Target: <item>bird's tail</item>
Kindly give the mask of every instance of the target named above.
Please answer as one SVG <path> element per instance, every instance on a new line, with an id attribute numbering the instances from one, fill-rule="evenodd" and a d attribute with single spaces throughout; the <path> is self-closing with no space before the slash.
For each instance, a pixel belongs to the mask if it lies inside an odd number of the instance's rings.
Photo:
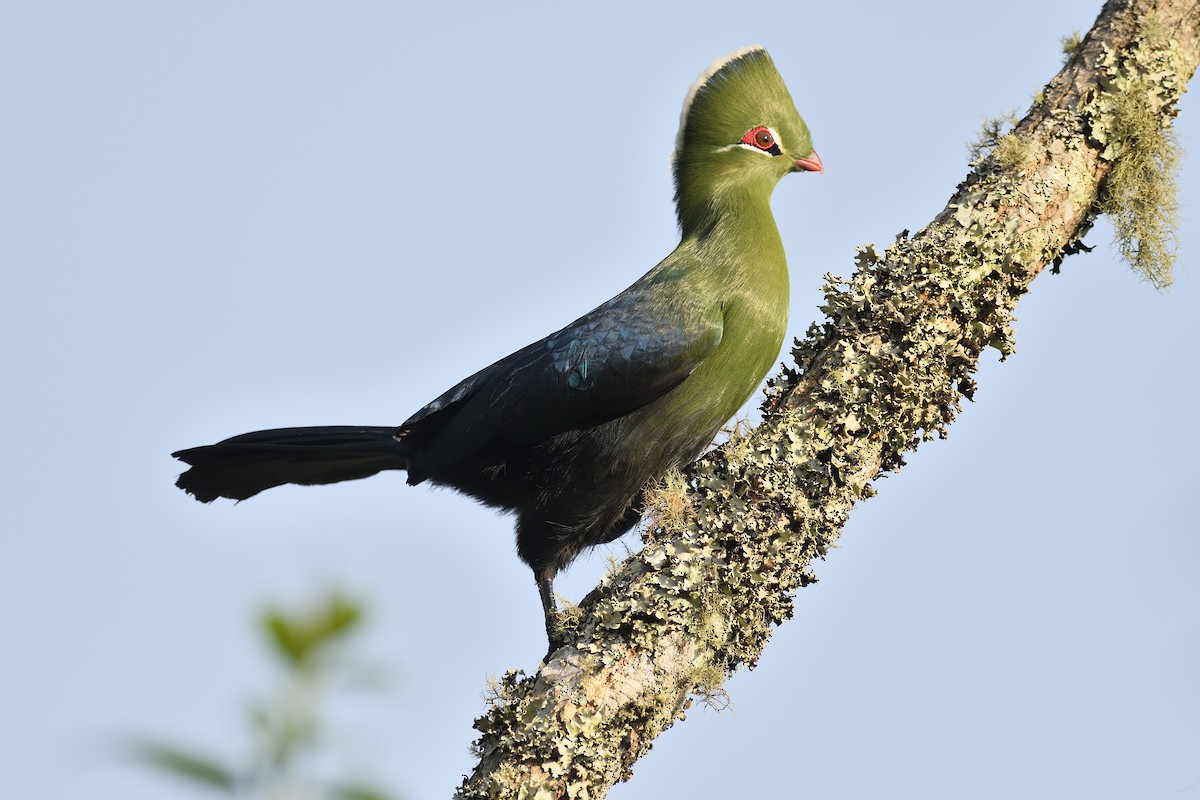
<path id="1" fill-rule="evenodd" d="M 202 502 L 211 502 L 219 496 L 241 501 L 269 488 L 285 484 L 316 485 L 364 478 L 389 469 L 407 469 L 410 448 L 394 438 L 396 427 L 326 426 L 266 430 L 244 434 L 210 445 L 177 451 L 171 455 L 192 466 L 178 478 L 176 485 Z"/>

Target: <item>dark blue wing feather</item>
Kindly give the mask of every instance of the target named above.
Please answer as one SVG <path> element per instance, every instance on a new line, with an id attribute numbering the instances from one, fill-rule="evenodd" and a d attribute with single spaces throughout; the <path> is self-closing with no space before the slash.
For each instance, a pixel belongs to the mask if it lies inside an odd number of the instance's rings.
<path id="1" fill-rule="evenodd" d="M 409 468 L 410 481 L 417 482 L 457 463 L 499 438 L 512 443 L 531 444 L 573 429 L 589 427 L 623 415 L 654 401 L 683 381 L 720 342 L 723 323 L 719 306 L 663 305 L 660 284 L 634 286 L 555 333 L 517 351 L 462 381 L 410 417 L 398 430 L 400 438 L 421 430 L 428 439 Z"/>

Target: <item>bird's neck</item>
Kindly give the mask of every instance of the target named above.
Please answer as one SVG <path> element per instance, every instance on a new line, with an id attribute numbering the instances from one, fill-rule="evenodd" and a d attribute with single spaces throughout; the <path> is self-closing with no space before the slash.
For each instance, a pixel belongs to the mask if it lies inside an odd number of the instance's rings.
<path id="1" fill-rule="evenodd" d="M 770 206 L 770 192 L 759 189 L 707 194 L 705 201 L 690 208 L 681 203 L 678 208 L 681 231 L 681 245 L 710 253 L 707 262 L 712 263 L 714 255 L 724 252 L 727 258 L 717 256 L 716 260 L 734 268 L 749 266 L 756 270 L 769 264 L 776 264 L 786 271 L 786 265 L 782 244 Z"/>
<path id="2" fill-rule="evenodd" d="M 722 190 L 712 190 L 693 193 L 680 190 L 677 199 L 677 213 L 682 239 L 702 240 L 714 235 L 749 234 L 761 233 L 772 239 L 779 239 L 770 205 L 771 190 L 756 186 L 743 187 L 726 187 Z"/>

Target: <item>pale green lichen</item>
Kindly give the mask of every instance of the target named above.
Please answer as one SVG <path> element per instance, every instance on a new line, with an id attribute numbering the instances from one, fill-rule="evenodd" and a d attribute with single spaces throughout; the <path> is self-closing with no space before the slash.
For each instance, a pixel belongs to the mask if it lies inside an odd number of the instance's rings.
<path id="1" fill-rule="evenodd" d="M 1064 62 L 1069 60 L 1079 48 L 1081 43 L 1081 37 L 1078 30 L 1073 30 L 1071 34 L 1061 37 L 1060 40 L 1061 49 L 1064 56 Z"/>
<path id="2" fill-rule="evenodd" d="M 1160 290 L 1170 286 L 1177 248 L 1176 231 L 1180 218 L 1176 179 L 1182 151 L 1173 132 L 1154 125 L 1154 118 L 1145 113 L 1144 100 L 1133 94 L 1124 94 L 1113 108 L 1115 138 L 1127 141 L 1107 180 L 1100 209 L 1111 218 L 1116 242 L 1122 258 Z"/>
<path id="3" fill-rule="evenodd" d="M 974 167 L 979 165 L 1000 148 L 1005 140 L 1011 138 L 1020 144 L 1016 137 L 1012 137 L 1011 132 L 1018 122 L 1014 109 L 1006 112 L 999 117 L 984 117 L 981 123 L 980 130 L 975 140 L 968 144 L 968 152 L 969 164 Z"/>
<path id="4" fill-rule="evenodd" d="M 993 156 L 997 164 L 1003 169 L 1013 171 L 1021 169 L 1029 157 L 1030 148 L 1027 142 L 1015 134 L 1010 132 L 1001 138 L 994 151 Z"/>
<path id="5" fill-rule="evenodd" d="M 1111 218 L 1118 250 L 1130 266 L 1161 290 L 1172 284 L 1172 270 L 1177 250 L 1176 231 L 1180 216 L 1176 182 L 1183 150 L 1170 126 L 1162 124 L 1161 107 L 1172 108 L 1184 88 L 1178 44 L 1153 27 L 1144 27 L 1140 34 L 1145 45 L 1126 48 L 1119 52 L 1106 48 L 1098 66 L 1108 74 L 1101 91 L 1085 109 L 1091 118 L 1091 136 L 1103 149 L 1103 157 L 1113 163 L 1102 189 L 1098 209 Z"/>

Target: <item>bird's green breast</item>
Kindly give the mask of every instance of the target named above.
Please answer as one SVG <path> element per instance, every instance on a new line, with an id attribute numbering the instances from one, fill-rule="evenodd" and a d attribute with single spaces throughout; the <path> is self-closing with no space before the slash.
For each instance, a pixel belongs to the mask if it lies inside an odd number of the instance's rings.
<path id="1" fill-rule="evenodd" d="M 671 293 L 682 305 L 672 313 L 689 315 L 695 320 L 720 316 L 720 341 L 679 386 L 633 415 L 626 433 L 632 433 L 644 443 L 638 456 L 670 466 L 692 460 L 711 442 L 719 430 L 753 394 L 777 359 L 785 335 L 790 298 L 786 260 L 775 222 L 765 201 L 761 206 L 728 214 L 702 236 L 687 236 L 672 255 L 660 265 L 663 273 L 676 273 Z"/>

